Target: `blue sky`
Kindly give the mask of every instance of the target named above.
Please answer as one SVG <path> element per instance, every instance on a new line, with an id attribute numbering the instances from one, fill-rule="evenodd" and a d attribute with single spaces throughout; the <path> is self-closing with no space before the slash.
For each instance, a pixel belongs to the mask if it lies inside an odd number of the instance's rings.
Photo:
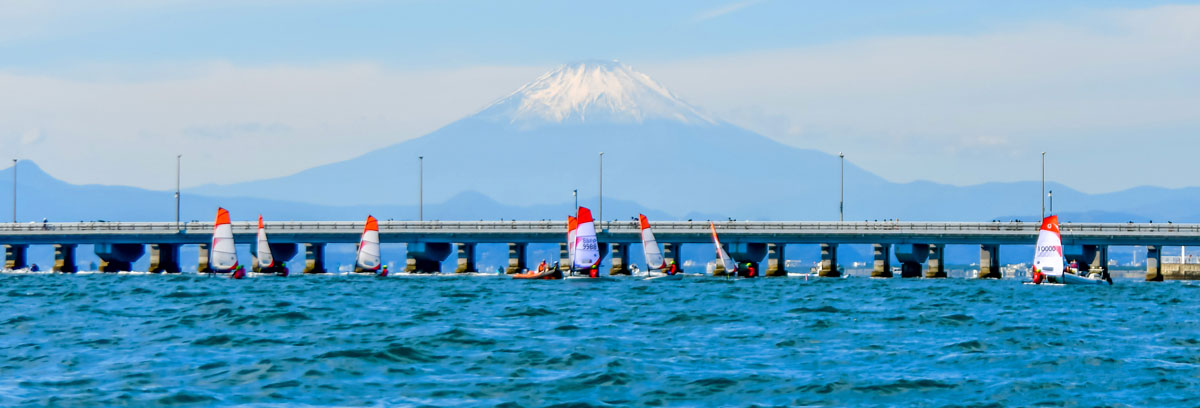
<path id="1" fill-rule="evenodd" d="M 1094 193 L 1143 185 L 1196 186 L 1190 178 L 1167 176 L 1200 172 L 1188 152 L 1197 149 L 1200 103 L 1200 8 L 1185 3 L 1146 1 L 862 1 L 858 2 L 758 1 L 455 2 L 451 1 L 169 1 L 121 0 L 102 2 L 0 0 L 0 94 L 0 148 L 38 161 L 54 175 L 69 181 L 168 188 L 174 180 L 151 169 L 172 168 L 174 152 L 185 151 L 198 173 L 184 184 L 240 181 L 288 174 L 319 164 L 337 161 L 423 134 L 473 112 L 559 64 L 582 59 L 618 59 L 650 75 L 693 104 L 721 118 L 797 147 L 846 152 L 856 163 L 895 181 L 928 180 L 956 184 L 1033 179 L 1040 150 L 1053 152 L 1057 180 Z M 229 149 L 274 151 L 294 159 L 284 163 L 258 164 L 230 156 Z M 1076 172 L 1080 160 L 1118 165 Z"/>

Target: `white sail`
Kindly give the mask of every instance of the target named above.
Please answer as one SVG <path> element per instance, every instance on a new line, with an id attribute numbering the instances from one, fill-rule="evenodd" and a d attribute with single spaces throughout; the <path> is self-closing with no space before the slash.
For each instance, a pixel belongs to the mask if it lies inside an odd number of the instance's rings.
<path id="1" fill-rule="evenodd" d="M 639 214 L 643 250 L 648 270 L 654 270 L 663 269 L 667 266 L 661 250 L 654 236 L 647 218 L 643 215 Z"/>
<path id="2" fill-rule="evenodd" d="M 574 253 L 575 259 L 572 261 L 575 268 L 584 269 L 590 268 L 599 263 L 600 259 L 599 247 L 590 210 L 585 207 L 579 207 L 577 218 L 577 227 L 574 242 Z"/>
<path id="3" fill-rule="evenodd" d="M 1033 262 L 1033 267 L 1035 272 L 1040 272 L 1047 276 L 1062 277 L 1064 267 L 1062 241 L 1057 216 L 1052 215 L 1043 219 L 1035 249 L 1035 256 Z"/>
<path id="4" fill-rule="evenodd" d="M 381 266 L 379 233 L 377 220 L 372 216 L 368 216 L 360 242 L 357 255 L 357 264 L 360 268 L 368 270 L 376 270 Z"/>
<path id="5" fill-rule="evenodd" d="M 730 257 L 721 244 L 718 239 L 714 224 L 710 221 L 710 228 L 715 247 L 719 258 L 727 273 L 734 273 L 736 266 L 732 261 Z"/>
<path id="6" fill-rule="evenodd" d="M 268 268 L 272 267 L 274 262 L 265 231 L 265 227 L 261 214 L 258 220 L 258 228 L 256 246 L 256 256 L 259 268 Z"/>
<path id="7" fill-rule="evenodd" d="M 226 272 L 231 271 L 237 267 L 237 259 L 235 250 L 235 246 L 230 219 L 229 212 L 223 208 L 218 208 L 210 249 L 210 266 L 214 271 L 221 272 Z"/>

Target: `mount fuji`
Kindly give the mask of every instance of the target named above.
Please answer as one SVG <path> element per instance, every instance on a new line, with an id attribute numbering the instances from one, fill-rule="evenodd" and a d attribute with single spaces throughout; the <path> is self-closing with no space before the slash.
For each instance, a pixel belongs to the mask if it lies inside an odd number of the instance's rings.
<path id="1" fill-rule="evenodd" d="M 418 203 L 418 157 L 423 157 L 425 203 L 453 201 L 475 191 L 505 206 L 523 207 L 571 203 L 573 189 L 578 191 L 581 205 L 596 206 L 603 153 L 603 196 L 638 204 L 604 212 L 604 219 L 630 219 L 641 208 L 655 209 L 679 219 L 697 217 L 772 220 L 838 220 L 839 190 L 839 157 L 822 152 L 792 147 L 722 121 L 685 102 L 647 76 L 615 61 L 590 61 L 560 66 L 477 112 L 433 132 L 341 162 L 316 167 L 289 176 L 229 185 L 209 185 L 190 189 L 191 193 L 222 197 L 248 197 L 329 206 L 375 206 L 384 210 Z M 1041 187 L 1037 182 L 991 183 L 962 187 L 927 182 L 893 183 L 847 162 L 845 166 L 846 220 L 878 219 L 987 221 L 1004 215 L 1033 220 L 1038 212 Z M 1165 189 L 1149 187 L 1091 196 L 1054 183 L 1055 198 L 1080 221 L 1124 221 L 1133 214 L 1182 220 L 1196 218 L 1191 205 L 1200 201 L 1200 189 Z M 375 213 L 383 218 L 412 219 L 414 213 Z M 440 214 L 426 210 L 426 219 L 448 219 L 452 214 Z M 568 204 L 560 213 L 544 214 L 548 219 L 569 213 Z"/>

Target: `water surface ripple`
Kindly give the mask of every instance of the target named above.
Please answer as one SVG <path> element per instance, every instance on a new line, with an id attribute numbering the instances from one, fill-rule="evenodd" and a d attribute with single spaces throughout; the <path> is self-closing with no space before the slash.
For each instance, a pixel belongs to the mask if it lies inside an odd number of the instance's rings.
<path id="1" fill-rule="evenodd" d="M 908 405 L 912 406 L 1057 405 L 1195 405 L 1200 395 L 1200 284 L 1120 282 L 1114 287 L 1036 287 L 1012 281 L 825 279 L 732 280 L 697 277 L 680 281 L 517 281 L 492 277 L 392 277 L 314 276 L 233 280 L 200 276 L 0 275 L 0 406 L 223 405 L 248 404 L 309 405 L 551 406 L 556 405 Z"/>

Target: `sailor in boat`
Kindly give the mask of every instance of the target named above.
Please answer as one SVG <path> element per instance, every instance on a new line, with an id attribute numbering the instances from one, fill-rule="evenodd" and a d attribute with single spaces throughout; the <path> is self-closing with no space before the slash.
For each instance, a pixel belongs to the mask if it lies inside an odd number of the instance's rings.
<path id="1" fill-rule="evenodd" d="M 678 268 L 674 260 L 670 260 L 672 261 L 669 261 L 669 265 L 666 271 L 667 275 L 674 275 L 678 272 Z"/>
<path id="2" fill-rule="evenodd" d="M 246 275 L 244 268 L 242 265 L 238 265 L 231 276 L 229 276 L 233 279 L 243 279 Z"/>
<path id="3" fill-rule="evenodd" d="M 640 267 L 636 264 L 631 267 L 631 271 L 632 275 L 636 275 L 640 274 Z"/>
<path id="4" fill-rule="evenodd" d="M 32 272 L 36 272 L 40 271 L 40 269 L 36 263 L 32 263 L 29 269 Z"/>
<path id="5" fill-rule="evenodd" d="M 540 274 L 540 272 L 545 272 L 547 269 L 547 264 L 545 260 L 546 259 L 542 259 L 539 265 L 537 270 Z"/>
<path id="6" fill-rule="evenodd" d="M 383 277 L 387 277 L 388 275 L 388 266 L 386 265 L 382 265 L 378 274 L 378 276 Z"/>
<path id="7" fill-rule="evenodd" d="M 588 270 L 588 276 L 591 278 L 598 278 L 599 276 L 598 264 L 594 265 L 592 265 Z"/>

